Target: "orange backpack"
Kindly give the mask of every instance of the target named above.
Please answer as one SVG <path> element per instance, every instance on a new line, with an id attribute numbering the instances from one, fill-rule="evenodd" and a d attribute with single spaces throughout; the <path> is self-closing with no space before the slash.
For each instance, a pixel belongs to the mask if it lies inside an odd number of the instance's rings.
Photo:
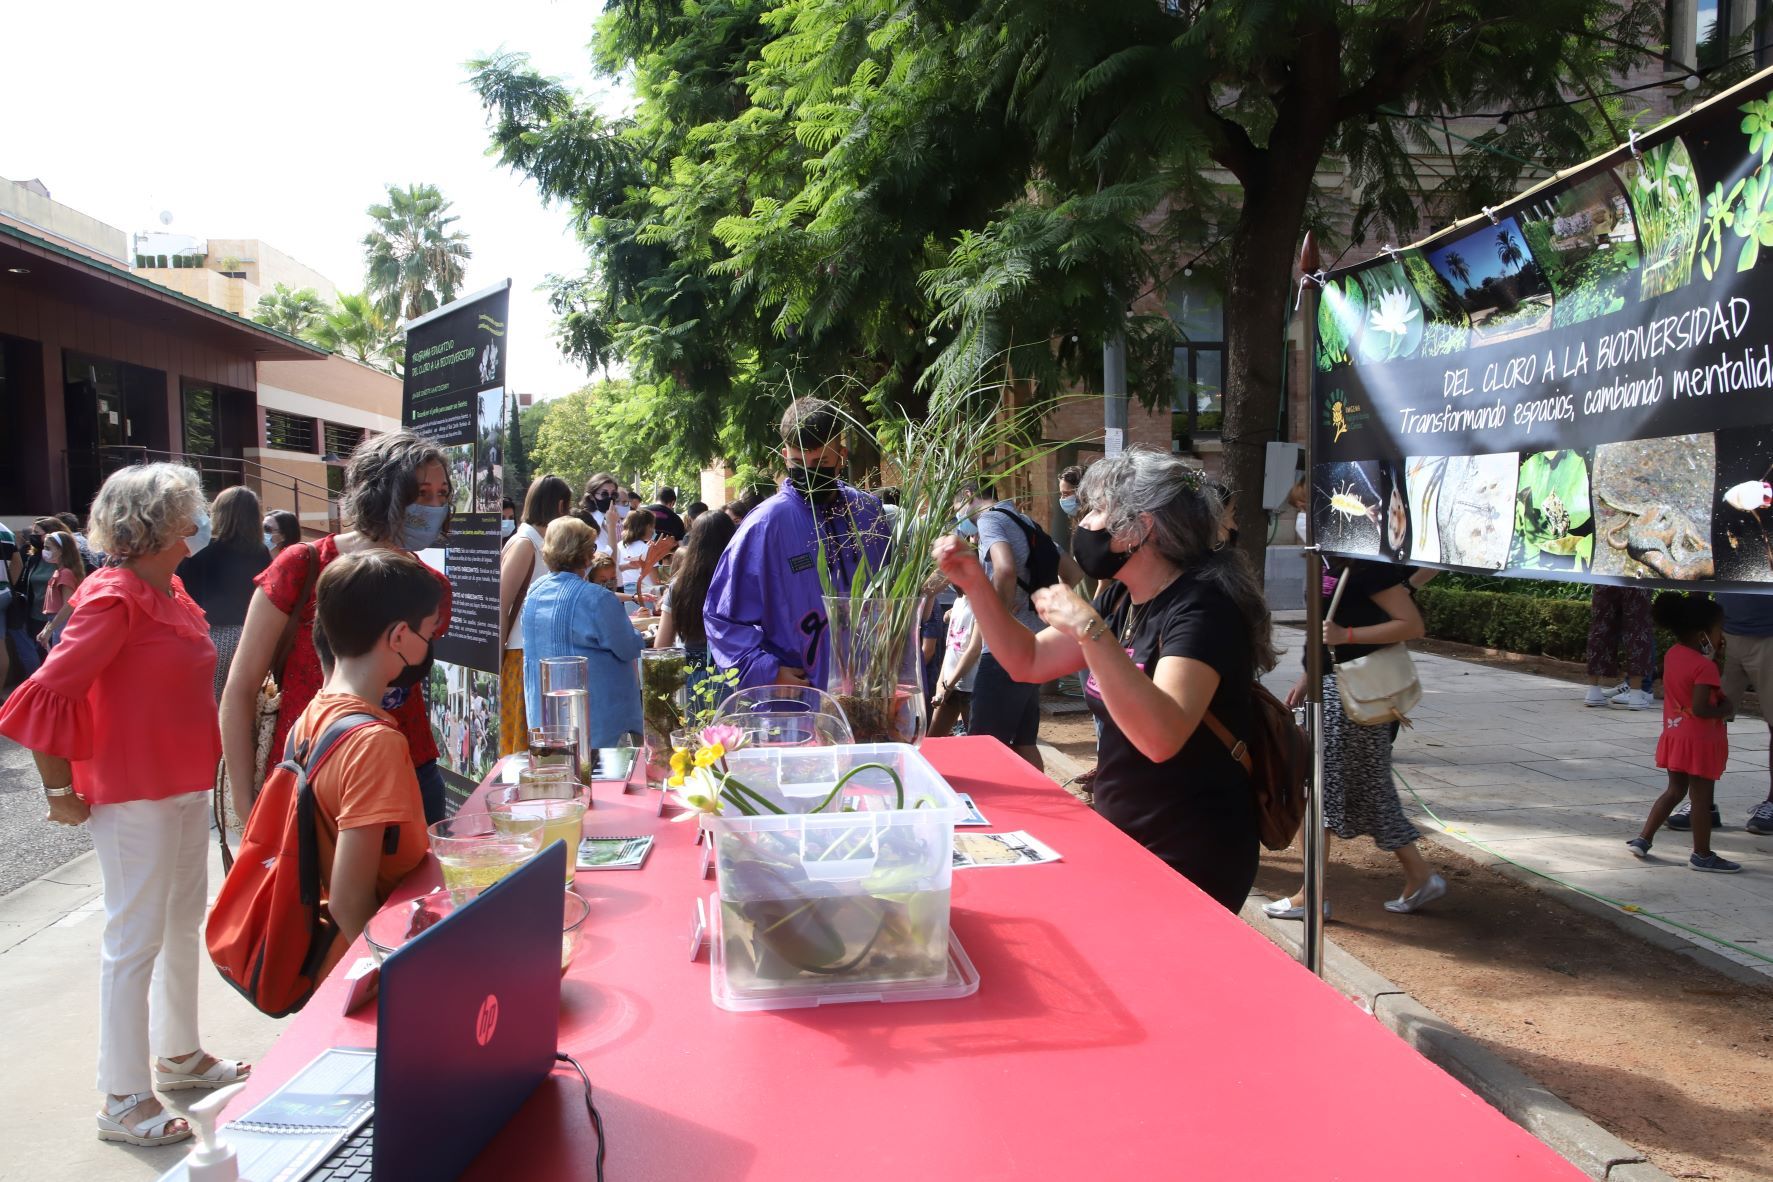
<path id="1" fill-rule="evenodd" d="M 321 902 L 321 880 L 312 778 L 344 738 L 366 727 L 387 725 L 368 713 L 356 713 L 337 720 L 318 736 L 299 746 L 292 731 L 282 760 L 267 777 L 248 818 L 238 854 L 207 920 L 206 941 L 210 957 L 226 981 L 263 1013 L 280 1018 L 301 1009 L 320 983 L 319 971 L 337 935 L 337 925 Z"/>

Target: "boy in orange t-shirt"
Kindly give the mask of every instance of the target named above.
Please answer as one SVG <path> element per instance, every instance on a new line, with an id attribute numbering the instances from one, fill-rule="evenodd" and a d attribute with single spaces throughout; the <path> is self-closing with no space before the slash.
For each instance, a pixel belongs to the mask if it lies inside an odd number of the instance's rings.
<path id="1" fill-rule="evenodd" d="M 341 557 L 325 567 L 317 583 L 315 631 L 323 656 L 331 656 L 329 679 L 291 729 L 298 743 L 320 734 L 333 722 L 352 714 L 367 714 L 388 725 L 366 726 L 343 738 L 313 779 L 323 901 L 340 930 L 323 972 L 330 969 L 408 872 L 424 860 L 429 846 L 423 805 L 407 739 L 379 703 L 389 683 L 405 671 L 426 664 L 438 620 L 441 592 L 436 578 L 419 560 L 397 550 L 369 549 Z"/>

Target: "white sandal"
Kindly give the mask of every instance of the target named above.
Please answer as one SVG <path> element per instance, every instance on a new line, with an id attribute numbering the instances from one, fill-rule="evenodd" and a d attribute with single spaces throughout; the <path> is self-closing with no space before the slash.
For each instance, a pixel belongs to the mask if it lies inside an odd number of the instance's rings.
<path id="1" fill-rule="evenodd" d="M 246 1080 L 251 1074 L 251 1065 L 243 1062 L 218 1058 L 203 1073 L 190 1070 L 202 1061 L 207 1052 L 200 1050 L 182 1059 L 160 1058 L 154 1067 L 158 1090 L 169 1091 L 222 1088 Z"/>
<path id="2" fill-rule="evenodd" d="M 97 1136 L 100 1141 L 119 1142 L 142 1147 L 154 1147 L 176 1143 L 190 1138 L 193 1134 L 188 1122 L 176 1113 L 163 1108 L 161 1112 L 133 1124 L 125 1123 L 121 1118 L 154 1096 L 152 1091 L 125 1095 L 120 1101 L 106 1097 L 105 1109 L 97 1115 Z M 184 1126 L 179 1132 L 167 1131 L 174 1123 Z"/>

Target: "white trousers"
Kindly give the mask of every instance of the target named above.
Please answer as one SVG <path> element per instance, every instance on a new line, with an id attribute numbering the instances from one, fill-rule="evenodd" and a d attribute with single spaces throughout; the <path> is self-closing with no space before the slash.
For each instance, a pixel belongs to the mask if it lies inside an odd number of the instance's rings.
<path id="1" fill-rule="evenodd" d="M 150 1054 L 167 1058 L 199 1050 L 198 995 L 202 929 L 206 906 L 210 800 L 208 792 L 190 792 L 163 799 L 94 806 L 88 824 L 102 872 L 106 918 L 101 952 L 100 1039 L 97 1087 L 107 1094 L 123 1095 L 151 1090 Z"/>

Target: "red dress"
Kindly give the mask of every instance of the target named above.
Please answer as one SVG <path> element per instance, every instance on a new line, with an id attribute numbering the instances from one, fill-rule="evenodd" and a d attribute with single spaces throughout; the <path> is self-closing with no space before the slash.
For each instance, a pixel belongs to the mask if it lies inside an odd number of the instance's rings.
<path id="1" fill-rule="evenodd" d="M 14 692 L 0 711 L 0 733 L 31 750 L 70 760 L 75 791 L 90 806 L 159 799 L 212 788 L 221 748 L 212 680 L 217 655 L 202 611 L 174 575 L 171 596 L 156 590 L 127 568 L 111 567 L 92 572 L 72 595 L 73 610 L 61 638 L 41 667 Z"/>
<path id="2" fill-rule="evenodd" d="M 275 759 L 281 758 L 290 727 L 321 690 L 324 679 L 312 638 L 316 603 L 312 591 L 301 611 L 281 683 L 282 698 L 272 751 Z M 382 702 L 408 740 L 415 768 L 437 759 L 438 751 L 425 710 L 421 686 L 408 691 L 391 690 Z M 285 547 L 254 580 L 276 607 L 286 615 L 294 609 L 307 573 L 307 547 L 301 544 Z M 443 590 L 436 637 L 444 635 L 451 619 L 451 590 L 446 576 L 432 569 Z M 320 570 L 339 556 L 336 535 L 327 535 L 312 543 L 320 562 Z"/>
<path id="3" fill-rule="evenodd" d="M 1714 699 L 1722 687 L 1718 667 L 1710 660 L 1685 644 L 1676 644 L 1665 654 L 1663 728 L 1656 752 L 1656 767 L 1715 781 L 1722 775 L 1727 761 L 1728 745 L 1724 719 L 1719 718 L 1701 718 L 1691 712 L 1696 685 L 1714 686 Z"/>

